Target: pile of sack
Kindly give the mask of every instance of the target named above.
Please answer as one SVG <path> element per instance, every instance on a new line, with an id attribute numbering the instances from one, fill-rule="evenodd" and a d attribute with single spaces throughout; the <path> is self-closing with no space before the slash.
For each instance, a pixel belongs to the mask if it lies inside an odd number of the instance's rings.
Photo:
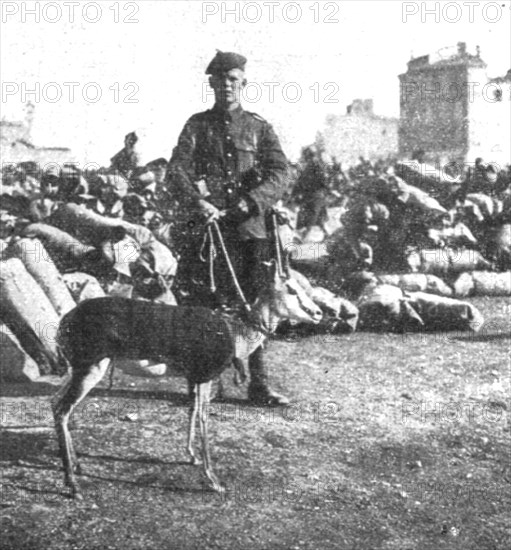
<path id="1" fill-rule="evenodd" d="M 510 295 L 508 282 L 511 276 L 511 169 L 503 169 L 497 175 L 491 165 L 485 166 L 477 160 L 474 174 L 447 175 L 441 170 L 419 163 L 405 162 L 371 163 L 363 161 L 345 174 L 342 190 L 331 189 L 331 197 L 339 197 L 336 210 L 340 227 L 329 233 L 325 226 L 310 228 L 305 237 L 322 242 L 308 243 L 299 232 L 286 228 L 283 232 L 294 266 L 325 284 L 339 289 L 352 274 L 369 270 L 379 274 L 399 274 L 436 275 L 453 292 L 463 296 L 470 294 Z M 465 290 L 472 272 L 503 273 L 492 277 L 475 276 L 471 289 Z M 325 212 L 335 211 L 331 202 Z"/>
<path id="2" fill-rule="evenodd" d="M 279 226 L 283 246 L 296 270 L 291 272 L 310 297 L 324 312 L 323 323 L 313 329 L 345 334 L 358 330 L 382 331 L 479 330 L 484 320 L 475 307 L 456 298 L 477 295 L 511 295 L 511 194 L 492 197 L 479 192 L 446 195 L 444 187 L 420 188 L 422 180 L 411 173 L 365 163 L 357 170 L 350 170 L 351 181 L 344 177 L 339 165 L 330 179 L 344 186 L 325 210 L 321 227 L 296 231 L 297 212 L 281 207 L 284 223 Z M 160 195 L 167 162 L 162 158 L 141 167 L 132 146 L 136 136 L 128 134 L 124 149 L 112 158 L 112 167 L 84 173 L 72 166 L 52 167 L 42 172 L 33 162 L 3 169 L 0 203 L 0 234 L 1 254 L 0 281 L 2 378 L 37 378 L 42 374 L 62 374 L 55 336 L 60 318 L 81 301 L 107 294 L 176 304 L 171 288 L 178 265 L 172 251 L 172 201 Z M 313 276 L 319 265 L 324 272 L 324 284 L 312 284 L 300 271 Z M 318 247 L 307 240 L 323 241 Z M 325 287 L 338 289 L 337 295 Z"/>
<path id="3" fill-rule="evenodd" d="M 322 309 L 324 316 L 319 327 L 308 325 L 309 332 L 325 331 L 337 334 L 351 333 L 357 330 L 376 332 L 416 332 L 467 331 L 478 332 L 484 326 L 484 318 L 477 308 L 468 302 L 450 297 L 452 290 L 436 277 L 423 275 L 418 281 L 415 275 L 393 275 L 376 277 L 368 272 L 357 278 L 360 285 L 350 293 L 350 300 L 321 287 L 313 286 L 305 276 L 295 270 L 291 270 L 292 275 L 316 304 Z M 284 332 L 291 327 L 282 327 L 280 333 Z"/>
<path id="4" fill-rule="evenodd" d="M 0 224 L 1 252 L 0 280 L 2 379 L 29 378 L 33 380 L 44 374 L 62 374 L 56 342 L 56 332 L 60 318 L 83 300 L 110 294 L 172 304 L 176 303 L 171 288 L 177 268 L 177 261 L 170 249 L 162 240 L 168 239 L 168 233 L 158 225 L 162 239 L 158 240 L 158 233 L 150 228 L 155 216 L 148 217 L 146 182 L 151 179 L 149 170 L 138 172 L 131 181 L 116 173 L 106 170 L 85 175 L 68 167 L 57 170 L 53 167 L 37 177 L 26 175 L 17 179 L 5 177 L 0 200 L 1 216 Z"/>

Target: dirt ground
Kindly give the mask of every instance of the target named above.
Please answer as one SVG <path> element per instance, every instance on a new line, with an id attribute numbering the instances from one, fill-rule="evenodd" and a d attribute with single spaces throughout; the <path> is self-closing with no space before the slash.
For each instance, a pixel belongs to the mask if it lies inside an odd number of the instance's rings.
<path id="1" fill-rule="evenodd" d="M 485 298 L 473 300 L 488 320 L 479 335 L 464 333 L 399 335 L 358 333 L 348 336 L 320 335 L 271 341 L 267 354 L 275 386 L 293 398 L 289 409 L 259 409 L 245 403 L 246 389 L 232 384 L 232 371 L 226 373 L 227 399 L 211 405 L 210 440 L 217 473 L 228 489 L 223 497 L 208 490 L 202 470 L 186 463 L 185 443 L 187 415 L 185 382 L 178 379 L 148 381 L 116 375 L 113 390 L 107 391 L 105 380 L 76 411 L 72 434 L 85 471 L 79 479 L 86 499 L 78 503 L 67 498 L 48 401 L 55 388 L 50 385 L 3 385 L 1 403 L 1 549 L 12 549 L 272 549 L 501 550 L 511 548 L 510 387 L 510 300 Z"/>

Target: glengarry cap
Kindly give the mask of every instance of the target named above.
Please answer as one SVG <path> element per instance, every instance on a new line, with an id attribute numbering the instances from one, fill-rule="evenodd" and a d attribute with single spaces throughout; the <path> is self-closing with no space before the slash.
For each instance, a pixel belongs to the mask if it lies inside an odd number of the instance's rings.
<path id="1" fill-rule="evenodd" d="M 207 74 L 212 75 L 224 73 L 233 69 L 239 69 L 244 71 L 247 60 L 245 57 L 239 54 L 231 52 L 222 52 L 218 50 L 215 56 L 209 64 L 205 72 Z"/>

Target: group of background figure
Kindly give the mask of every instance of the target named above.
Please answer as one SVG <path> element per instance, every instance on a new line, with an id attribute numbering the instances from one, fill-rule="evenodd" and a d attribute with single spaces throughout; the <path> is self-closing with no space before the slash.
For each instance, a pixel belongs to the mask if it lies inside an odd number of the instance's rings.
<path id="1" fill-rule="evenodd" d="M 361 158 L 359 164 L 344 171 L 335 158 L 329 159 L 319 149 L 307 148 L 303 152 L 296 183 L 292 188 L 288 207 L 293 211 L 299 210 L 296 226 L 297 234 L 292 237 L 296 242 L 327 241 L 332 258 L 342 277 L 358 270 L 370 268 L 379 272 L 399 272 L 418 270 L 415 258 L 428 250 L 442 248 L 441 257 L 448 258 L 451 248 L 455 251 L 451 258 L 462 260 L 464 250 L 475 251 L 469 256 L 476 258 L 478 252 L 488 263 L 481 259 L 476 267 L 503 271 L 511 268 L 510 244 L 511 200 L 511 171 L 509 166 L 500 169 L 479 159 L 462 173 L 449 176 L 448 167 L 437 169 L 417 161 L 399 162 L 393 158 L 372 163 Z"/>
<path id="2" fill-rule="evenodd" d="M 281 238 L 284 250 L 314 241 L 326 242 L 327 258 L 312 267 L 290 257 L 294 275 L 334 324 L 327 322 L 324 328 L 350 332 L 356 328 L 386 330 L 480 328 L 482 320 L 471 304 L 451 300 L 487 287 L 487 294 L 511 294 L 511 229 L 511 167 L 498 169 L 477 159 L 475 165 L 456 178 L 448 178 L 421 163 L 396 162 L 393 158 L 372 163 L 364 159 L 347 170 L 315 147 L 304 148 L 300 162 L 290 166 L 285 199 L 275 206 L 282 215 Z M 174 213 L 179 206 L 166 189 L 167 160 L 161 158 L 143 165 L 135 152 L 136 134 L 126 135 L 124 148 L 112 158 L 110 167 L 82 172 L 72 164 L 42 168 L 33 161 L 3 166 L 0 204 L 1 216 L 2 272 L 0 276 L 3 326 L 45 373 L 56 370 L 58 350 L 32 329 L 55 321 L 82 300 L 109 294 L 174 304 L 180 301 L 179 290 L 172 288 L 179 260 L 173 238 Z M 442 314 L 432 319 L 429 313 L 432 303 Z M 313 279 L 314 287 L 303 273 Z"/>

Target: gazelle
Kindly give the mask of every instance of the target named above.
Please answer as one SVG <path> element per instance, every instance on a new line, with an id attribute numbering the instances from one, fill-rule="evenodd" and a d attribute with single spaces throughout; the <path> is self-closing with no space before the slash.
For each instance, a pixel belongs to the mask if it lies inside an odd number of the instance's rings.
<path id="1" fill-rule="evenodd" d="M 298 322 L 318 323 L 322 315 L 321 311 L 294 280 L 280 276 L 275 263 L 271 263 L 271 282 L 255 301 L 246 320 L 242 321 L 201 307 L 180 307 L 113 297 L 99 298 L 85 301 L 63 317 L 59 327 L 58 341 L 63 360 L 67 362 L 71 376 L 53 397 L 52 405 L 60 452 L 65 472 L 65 481 L 74 498 L 81 498 L 75 474 L 81 474 L 68 427 L 68 420 L 73 409 L 105 375 L 111 360 L 116 359 L 152 360 L 166 365 L 160 375 L 185 376 L 194 399 L 190 409 L 187 449 L 193 465 L 199 463 L 194 451 L 195 425 L 198 414 L 200 427 L 203 470 L 216 491 L 223 490 L 212 468 L 209 454 L 207 426 L 208 415 L 205 409 L 209 401 L 211 382 L 232 364 L 243 374 L 243 364 L 254 351 L 261 346 L 265 337 L 276 329 L 278 322 L 285 319 Z M 115 366 L 123 371 L 123 361 Z"/>

